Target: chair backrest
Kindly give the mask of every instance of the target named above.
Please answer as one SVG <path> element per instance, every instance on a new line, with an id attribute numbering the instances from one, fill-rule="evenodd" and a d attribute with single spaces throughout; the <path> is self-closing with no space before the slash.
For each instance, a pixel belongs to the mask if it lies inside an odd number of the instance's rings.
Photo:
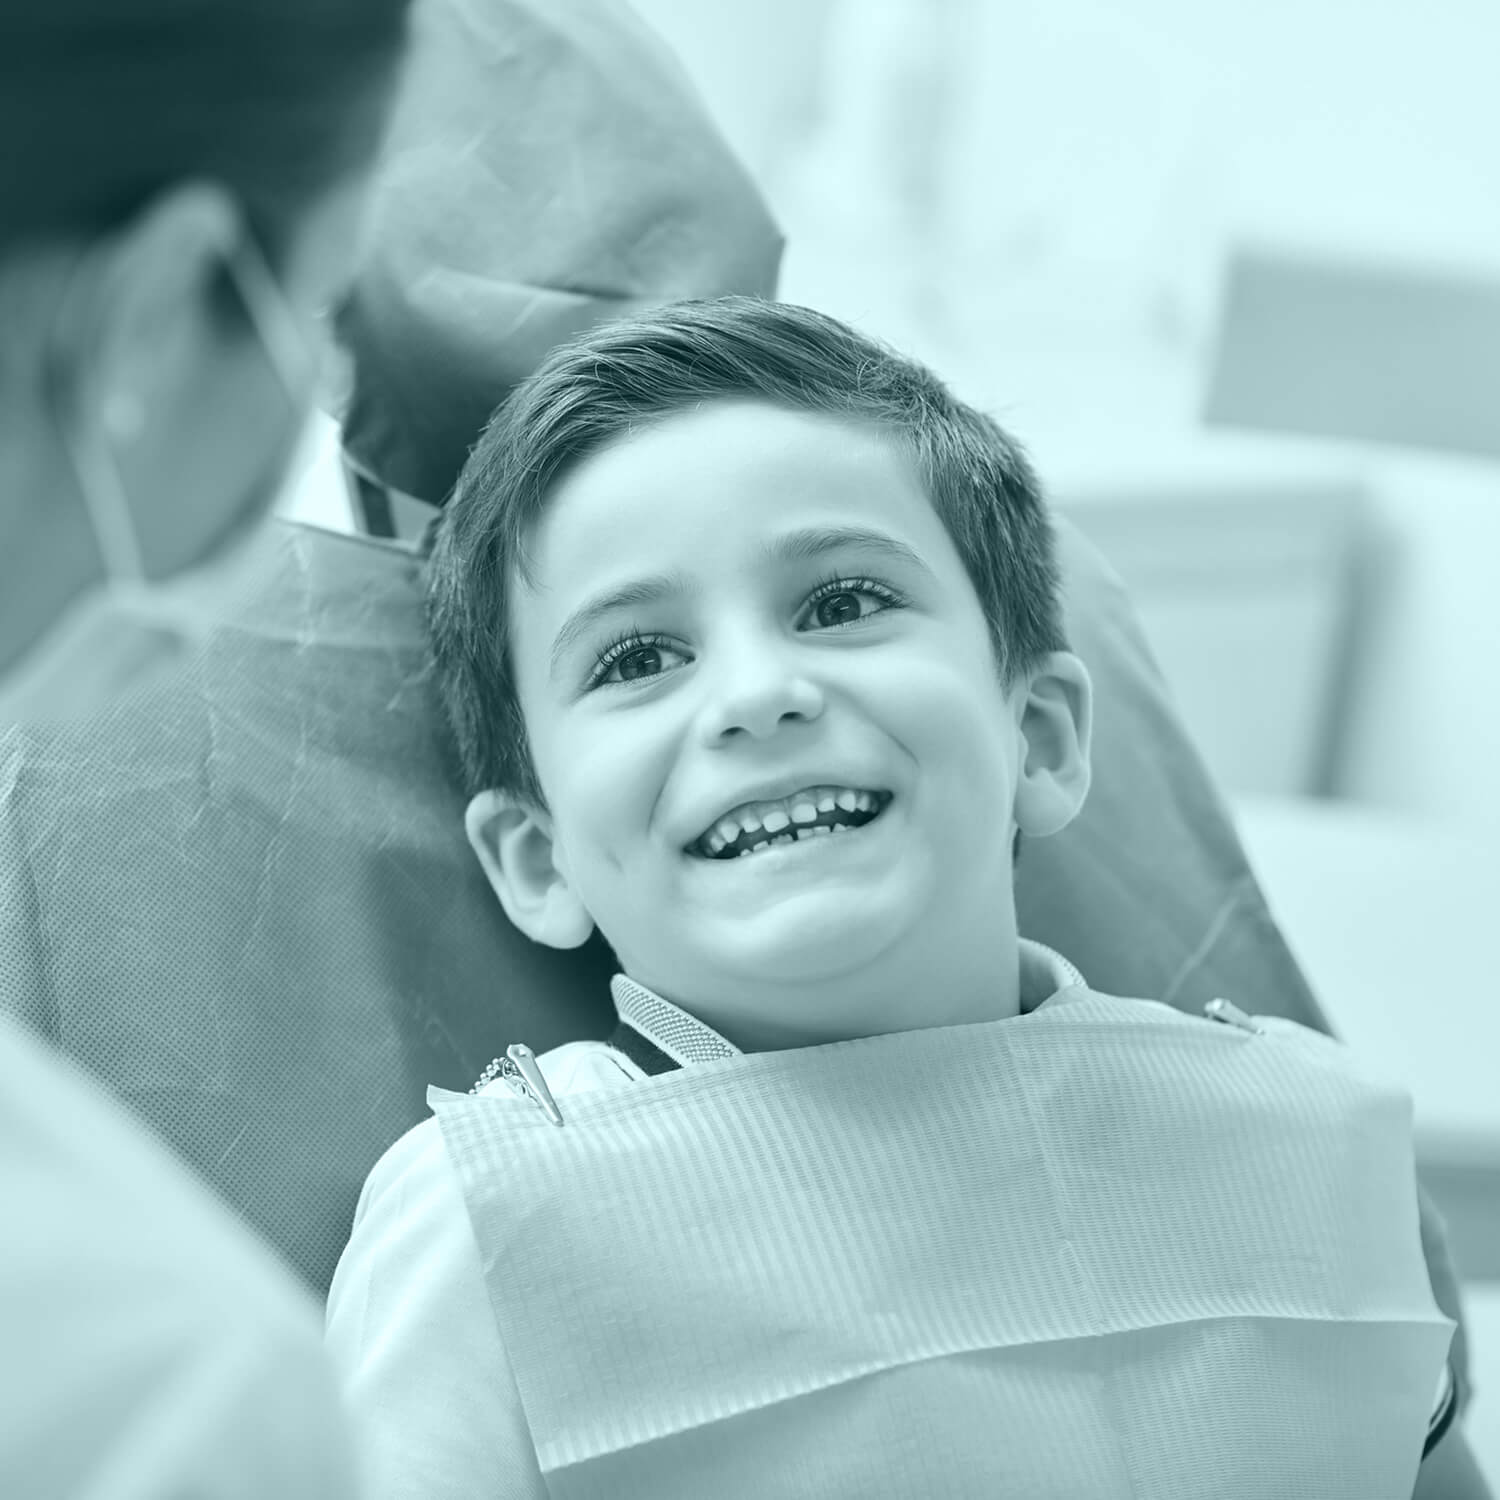
<path id="1" fill-rule="evenodd" d="M 510 1041 L 537 1049 L 611 1030 L 610 952 L 599 939 L 573 954 L 537 948 L 508 924 L 463 839 L 461 797 L 423 664 L 418 561 L 401 547 L 278 522 L 271 570 L 185 676 L 100 721 L 76 729 L 12 730 L 0 742 L 0 1000 L 101 1076 L 184 1155 L 321 1291 L 332 1276 L 364 1177 L 383 1149 L 424 1115 L 427 1084 L 463 1090 Z M 1094 674 L 1099 698 L 1095 786 L 1086 813 L 1062 836 L 1026 846 L 1020 883 L 1021 929 L 1068 954 L 1098 989 L 1163 998 L 1195 1010 L 1215 994 L 1321 1025 L 1321 1019 L 1264 905 L 1226 813 L 1172 713 L 1119 583 L 1076 532 L 1062 528 L 1071 631 Z"/>

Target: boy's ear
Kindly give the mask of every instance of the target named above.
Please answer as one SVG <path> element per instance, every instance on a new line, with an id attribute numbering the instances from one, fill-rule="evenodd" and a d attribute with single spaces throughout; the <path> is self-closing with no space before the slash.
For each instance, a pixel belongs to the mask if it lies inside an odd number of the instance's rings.
<path id="1" fill-rule="evenodd" d="M 1034 670 L 1020 708 L 1019 726 L 1024 746 L 1024 760 L 1018 774 L 1014 813 L 1018 829 L 1024 834 L 1038 838 L 1059 832 L 1073 820 L 1084 803 L 1091 782 L 1092 682 L 1081 660 L 1070 652 L 1053 652 Z"/>
<path id="2" fill-rule="evenodd" d="M 552 824 L 548 815 L 497 789 L 478 793 L 466 808 L 465 825 L 468 839 L 502 905 L 513 924 L 534 941 L 556 948 L 577 948 L 587 941 L 593 930 L 593 922 L 557 861 Z"/>

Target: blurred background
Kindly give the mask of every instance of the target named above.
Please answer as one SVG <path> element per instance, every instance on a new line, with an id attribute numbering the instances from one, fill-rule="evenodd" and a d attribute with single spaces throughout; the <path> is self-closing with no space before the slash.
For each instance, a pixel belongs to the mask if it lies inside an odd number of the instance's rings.
<path id="1" fill-rule="evenodd" d="M 1486 937 L 1500 898 L 1500 88 L 1500 14 L 1489 0 L 1266 0 L 1216 5 L 1139 0 L 1129 8 L 1056 0 L 635 0 L 634 7 L 673 47 L 769 200 L 788 238 L 780 295 L 840 315 L 931 363 L 963 397 L 997 415 L 1029 448 L 1057 505 L 1097 542 L 1127 582 L 1185 720 L 1225 790 L 1277 916 L 1340 1034 L 1413 1090 L 1422 1175 L 1448 1219 L 1473 1318 L 1477 1398 L 1467 1426 L 1488 1473 L 1500 1480 L 1500 1010 Z M 357 527 L 331 450 L 314 457 L 287 509 L 339 530 Z"/>

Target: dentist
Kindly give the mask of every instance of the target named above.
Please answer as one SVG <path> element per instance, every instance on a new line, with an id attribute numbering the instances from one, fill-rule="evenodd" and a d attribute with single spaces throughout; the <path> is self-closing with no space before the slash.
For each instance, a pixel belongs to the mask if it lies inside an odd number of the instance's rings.
<path id="1" fill-rule="evenodd" d="M 316 313 L 339 296 L 353 255 L 364 189 L 405 45 L 407 0 L 53 0 L 7 4 L 0 11 L 0 433 L 0 800 L 15 769 L 14 740 L 31 721 L 92 714 L 187 656 L 206 613 L 241 570 L 314 404 Z M 357 1490 L 336 1393 L 322 1361 L 320 1313 L 282 1264 L 137 1122 L 66 1061 L 5 1017 L 8 957 L 0 951 L 0 1494 L 32 1500 L 354 1496 Z"/>

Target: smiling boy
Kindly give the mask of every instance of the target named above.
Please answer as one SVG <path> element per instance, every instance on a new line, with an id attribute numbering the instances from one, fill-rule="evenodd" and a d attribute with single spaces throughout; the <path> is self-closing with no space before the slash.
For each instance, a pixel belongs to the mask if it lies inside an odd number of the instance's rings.
<path id="1" fill-rule="evenodd" d="M 619 960 L 613 992 L 622 1022 L 610 1042 L 572 1042 L 540 1058 L 540 1075 L 503 1071 L 563 1129 L 588 1098 L 753 1054 L 849 1055 L 832 1045 L 927 1031 L 947 1038 L 1091 997 L 1066 959 L 1017 934 L 1013 880 L 1020 841 L 1063 829 L 1089 789 L 1091 682 L 1064 638 L 1047 508 L 1024 456 L 994 422 L 957 401 L 929 372 L 811 310 L 741 299 L 676 306 L 592 333 L 552 357 L 496 415 L 465 469 L 430 558 L 429 618 L 438 679 L 468 783 L 467 834 L 508 917 L 537 943 L 572 948 L 600 930 Z M 376 1494 L 543 1494 L 551 1478 L 538 1416 L 542 1376 L 514 1364 L 485 1280 L 505 1274 L 435 1121 L 399 1141 L 372 1173 L 329 1302 L 329 1339 L 367 1433 Z M 1408 1260 L 1419 1270 L 1413 1190 Z"/>
<path id="2" fill-rule="evenodd" d="M 720 304 L 674 334 L 683 355 L 642 412 L 628 393 L 611 414 L 602 361 L 595 388 L 545 375 L 502 421 L 494 444 L 587 450 L 549 481 L 512 497 L 513 516 L 535 497 L 522 584 L 509 597 L 509 660 L 535 778 L 500 762 L 482 726 L 463 746 L 476 793 L 468 833 L 511 920 L 540 943 L 582 944 L 597 923 L 630 979 L 690 1010 L 743 1050 L 756 1051 L 1015 1014 L 1020 1004 L 1012 874 L 1012 834 L 1045 836 L 1070 821 L 1087 792 L 1090 689 L 1084 666 L 1064 649 L 1047 517 L 1035 481 L 1016 447 L 985 419 L 951 411 L 930 458 L 916 450 L 916 429 L 942 397 L 900 368 L 850 395 L 859 344 L 809 316 L 778 315 L 803 346 L 762 373 L 732 341 L 758 335 L 747 312 Z M 460 507 L 434 561 L 437 641 L 469 628 L 488 603 L 475 587 L 474 507 Z M 455 722 L 509 691 L 497 680 L 447 678 Z M 948 471 L 954 531 L 973 538 L 968 566 L 928 494 L 938 463 Z M 481 447 L 468 493 L 504 494 L 506 481 L 486 475 Z"/>

